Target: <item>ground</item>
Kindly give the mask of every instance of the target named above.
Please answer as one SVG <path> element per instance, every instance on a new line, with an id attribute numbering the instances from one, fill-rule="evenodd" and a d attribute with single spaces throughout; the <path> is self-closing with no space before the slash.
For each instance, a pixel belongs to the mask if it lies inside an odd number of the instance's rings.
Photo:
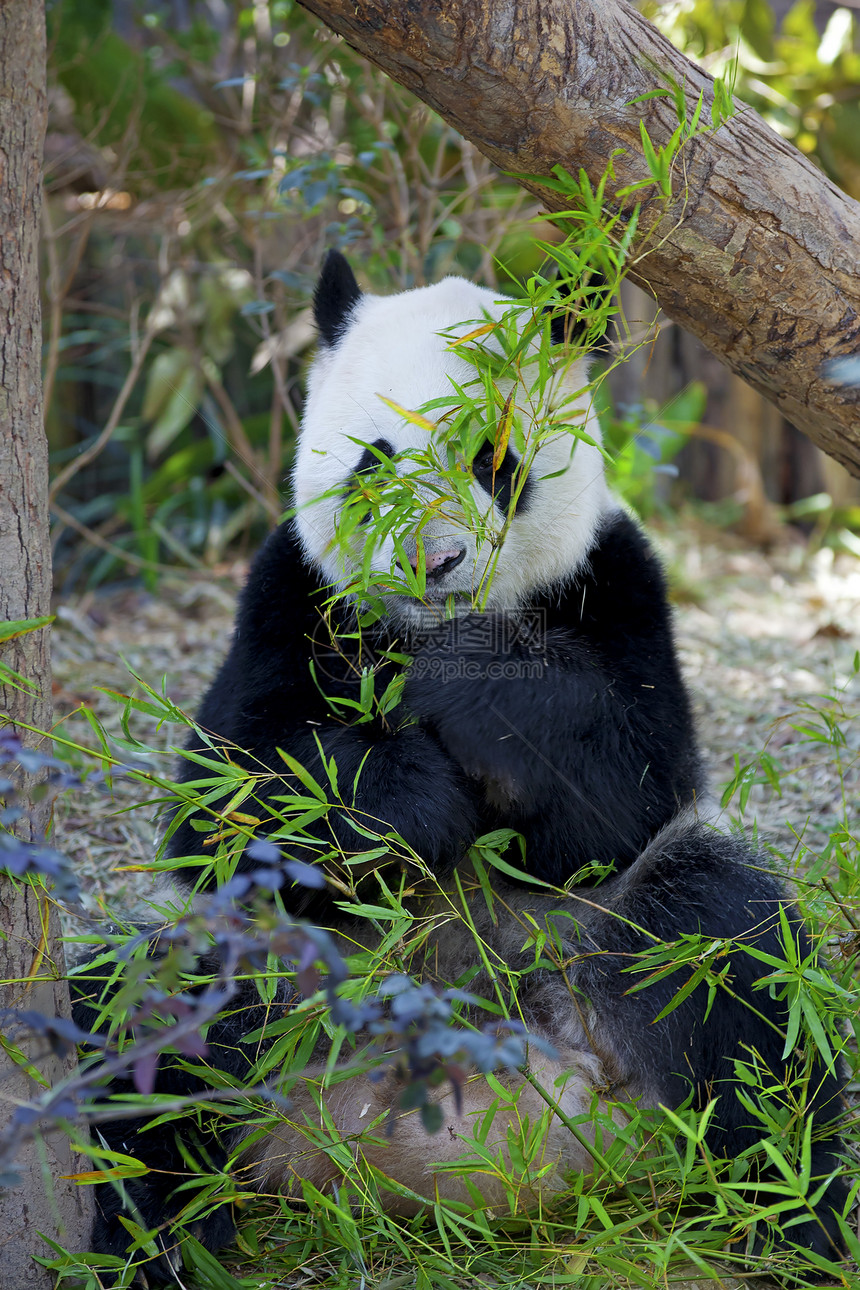
<path id="1" fill-rule="evenodd" d="M 860 787 L 860 683 L 853 664 L 860 645 L 860 560 L 825 549 L 812 553 L 788 532 L 770 553 L 750 549 L 730 536 L 689 523 L 660 528 L 655 535 L 668 568 L 676 604 L 677 634 L 685 673 L 693 696 L 704 755 L 717 794 L 734 775 L 736 756 L 745 765 L 764 749 L 781 765 L 780 796 L 768 786 L 754 787 L 742 817 L 746 828 L 758 824 L 761 840 L 775 845 L 790 860 L 820 849 Z M 121 736 L 122 704 L 93 687 L 129 693 L 135 684 L 129 668 L 158 690 L 163 686 L 179 706 L 192 713 L 228 644 L 236 593 L 245 572 L 239 563 L 206 580 L 164 576 L 154 594 L 133 586 L 88 593 L 60 601 L 54 638 L 55 704 L 58 719 L 86 703 L 112 734 Z M 122 776 L 114 778 L 112 793 L 97 785 L 69 795 L 57 808 L 57 842 L 71 857 L 86 889 L 85 904 L 94 912 L 102 895 L 128 906 L 151 881 L 133 870 L 152 858 L 156 834 L 155 812 L 142 785 Z M 836 715 L 847 746 L 807 741 L 791 727 L 809 723 L 809 706 Z M 137 716 L 130 727 L 155 748 L 166 751 L 182 732 Z M 92 746 L 92 732 L 80 714 L 62 722 L 61 732 Z M 135 761 L 169 775 L 172 759 L 136 749 Z"/>

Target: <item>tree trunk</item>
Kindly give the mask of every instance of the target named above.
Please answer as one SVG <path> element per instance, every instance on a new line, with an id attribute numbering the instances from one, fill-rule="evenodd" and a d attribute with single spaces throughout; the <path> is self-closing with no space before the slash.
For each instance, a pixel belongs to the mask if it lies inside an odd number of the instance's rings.
<path id="1" fill-rule="evenodd" d="M 31 0 L 2 0 L 0 7 L 0 385 L 0 613 L 3 621 L 40 617 L 50 612 L 51 568 L 48 517 L 48 459 L 41 400 L 41 329 L 37 246 L 41 200 L 41 168 L 46 119 L 44 6 Z M 87 1243 L 91 1199 L 87 1190 L 61 1179 L 82 1167 L 59 1129 L 22 1151 L 17 1162 L 22 1185 L 0 1191 L 0 1287 L 52 1287 L 54 1277 L 32 1261 L 34 1255 L 52 1256 L 40 1233 L 77 1249 Z M 0 1008 L 32 1009 L 49 1016 L 69 1014 L 68 990 L 55 910 L 45 893 L 0 877 Z M 24 742 L 36 742 L 22 726 L 51 727 L 51 672 L 47 629 L 19 637 L 4 648 L 2 661 L 35 683 L 35 693 L 0 686 L 0 723 L 18 726 Z M 40 1087 L 0 1047 L 0 1126 L 6 1122 L 18 1103 L 28 1101 Z M 45 1054 L 46 1040 L 42 1037 L 17 1045 L 45 1082 L 56 1082 L 67 1072 L 61 1060 Z M 48 799 L 33 803 L 21 830 L 29 839 L 44 836 Z"/>
<path id="2" fill-rule="evenodd" d="M 653 186 L 636 194 L 644 205 L 635 253 L 637 278 L 649 286 L 667 315 L 697 335 L 721 360 L 774 403 L 789 420 L 856 475 L 860 473 L 860 208 L 747 106 L 736 104 L 737 111 L 719 130 L 686 143 L 672 168 L 672 199 L 666 206 Z M 412 0 L 299 0 L 353 46 L 435 109 L 502 169 L 526 176 L 548 176 L 558 163 L 575 175 L 581 167 L 595 185 L 612 159 L 614 177 L 605 189 L 608 210 L 630 209 L 634 198 L 616 196 L 619 190 L 649 178 L 640 137 L 641 119 L 656 149 L 664 148 L 679 123 L 672 97 L 635 102 L 640 95 L 672 85 L 683 86 L 689 114 L 703 92 L 702 122 L 710 122 L 714 81 L 684 57 L 625 0 Z M 520 181 L 555 211 L 570 203 L 532 177 Z M 853 358 L 837 380 L 828 360 Z"/>

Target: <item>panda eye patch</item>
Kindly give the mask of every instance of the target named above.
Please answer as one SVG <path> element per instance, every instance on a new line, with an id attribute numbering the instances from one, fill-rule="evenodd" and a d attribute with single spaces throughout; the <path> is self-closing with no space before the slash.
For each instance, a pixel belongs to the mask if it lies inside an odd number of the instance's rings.
<path id="1" fill-rule="evenodd" d="M 354 470 L 345 481 L 344 490 L 344 496 L 348 497 L 355 491 L 360 492 L 362 476 L 371 475 L 385 464 L 385 459 L 390 459 L 394 457 L 394 450 L 389 441 L 381 438 L 374 442 L 372 446 L 365 447 Z M 367 524 L 371 518 L 370 511 L 366 511 L 359 520 L 359 524 Z"/>
<path id="2" fill-rule="evenodd" d="M 493 444 L 486 441 L 476 454 L 473 461 L 473 473 L 492 471 L 492 463 L 495 449 Z"/>
<path id="3" fill-rule="evenodd" d="M 496 503 L 503 513 L 507 513 L 511 503 L 515 473 L 519 464 L 519 459 L 512 451 L 507 450 L 494 475 L 493 469 L 494 445 L 488 442 L 477 451 L 472 463 L 472 471 L 476 480 L 485 491 L 493 496 Z M 521 486 L 517 501 L 517 513 L 523 512 L 528 507 L 531 481 L 528 476 Z"/>
<path id="4" fill-rule="evenodd" d="M 371 445 L 365 448 L 353 473 L 357 475 L 369 473 L 380 466 L 380 454 L 385 457 L 390 458 L 394 456 L 394 450 L 391 444 L 385 439 L 379 439 Z"/>

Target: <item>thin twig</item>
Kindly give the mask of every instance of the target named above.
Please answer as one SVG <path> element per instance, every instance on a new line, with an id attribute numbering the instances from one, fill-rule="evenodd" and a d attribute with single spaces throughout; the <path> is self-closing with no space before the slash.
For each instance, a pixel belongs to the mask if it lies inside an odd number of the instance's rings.
<path id="1" fill-rule="evenodd" d="M 230 397 L 218 376 L 207 367 L 205 374 L 207 384 L 214 396 L 224 417 L 227 440 L 234 453 L 245 462 L 260 481 L 263 492 L 256 491 L 248 484 L 248 491 L 261 502 L 268 514 L 280 517 L 281 509 L 277 488 L 260 468 L 256 454 L 247 436 L 241 420 Z"/>
<path id="2" fill-rule="evenodd" d="M 80 521 L 57 502 L 52 500 L 51 509 L 60 521 L 73 529 L 93 545 L 131 566 L 137 569 L 146 569 L 169 573 L 176 573 L 176 566 L 149 560 L 136 555 L 110 541 Z"/>
<path id="3" fill-rule="evenodd" d="M 57 247 L 59 235 L 52 225 L 48 201 L 42 201 L 43 231 L 49 267 L 47 290 L 50 308 L 49 336 L 43 382 L 43 404 L 46 416 L 51 403 L 60 356 L 60 344 L 62 337 L 63 312 L 69 292 L 87 244 L 92 226 L 92 217 L 86 220 L 69 257 L 65 272 L 64 280 L 60 283 L 60 269 Z"/>
<path id="4" fill-rule="evenodd" d="M 258 504 L 277 522 L 280 518 L 283 509 L 276 491 L 274 500 L 260 492 L 239 470 L 231 460 L 227 459 L 225 463 L 225 470 L 240 486 Z"/>
<path id="5" fill-rule="evenodd" d="M 95 441 L 66 466 L 55 479 L 50 490 L 50 500 L 53 506 L 55 497 L 78 472 L 96 458 L 107 445 L 119 424 L 129 398 L 138 380 L 151 345 L 156 333 L 155 329 L 148 326 L 145 331 L 135 352 L 133 360 L 125 381 L 115 401 L 107 423 Z"/>

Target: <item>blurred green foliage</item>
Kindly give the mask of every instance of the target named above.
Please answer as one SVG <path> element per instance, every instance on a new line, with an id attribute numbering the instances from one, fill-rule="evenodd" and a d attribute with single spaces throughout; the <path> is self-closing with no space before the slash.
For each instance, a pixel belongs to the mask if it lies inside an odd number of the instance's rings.
<path id="1" fill-rule="evenodd" d="M 76 123 L 85 136 L 95 136 L 101 149 L 123 149 L 133 137 L 131 167 L 147 183 L 164 187 L 183 182 L 184 169 L 218 162 L 218 133 L 213 112 L 171 84 L 171 68 L 164 65 L 152 47 L 136 48 L 113 29 L 116 5 L 110 0 L 78 0 L 49 8 L 49 31 L 52 42 L 54 76 L 74 102 Z"/>
<path id="2" fill-rule="evenodd" d="M 153 586 L 163 565 L 218 567 L 236 549 L 251 549 L 280 514 L 301 405 L 304 361 L 314 337 L 307 306 L 320 258 L 329 245 L 347 249 L 365 287 L 389 291 L 421 284 L 455 271 L 510 291 L 539 267 L 547 225 L 528 223 L 538 212 L 533 200 L 430 111 L 286 0 L 49 0 L 50 106 L 44 242 L 46 419 L 54 467 L 57 569 L 65 587 L 140 574 Z M 682 0 L 657 7 L 643 0 L 643 8 L 686 52 L 737 83 L 737 91 L 851 191 L 860 185 L 860 67 L 856 18 L 841 8 L 818 26 L 811 0 L 798 0 L 779 25 L 767 0 Z M 648 512 L 661 491 L 653 476 L 653 424 L 664 424 L 656 408 L 628 406 L 604 413 L 613 448 L 631 441 L 615 472 L 630 503 Z M 667 466 L 681 440 L 673 434 L 662 439 L 657 465 Z"/>
<path id="3" fill-rule="evenodd" d="M 46 193 L 45 282 L 47 426 L 54 464 L 58 568 L 67 586 L 141 572 L 152 584 L 164 563 L 218 565 L 237 541 L 252 545 L 278 516 L 300 409 L 303 358 L 314 337 L 307 306 L 320 259 L 327 246 L 347 247 L 366 286 L 388 289 L 421 284 L 453 270 L 495 281 L 497 254 L 516 274 L 530 270 L 538 256 L 520 212 L 532 213 L 526 195 L 443 123 L 286 0 L 249 4 L 203 0 L 62 0 L 49 6 L 51 102 Z"/>
<path id="4" fill-rule="evenodd" d="M 707 392 L 702 382 L 693 382 L 661 407 L 652 400 L 633 405 L 611 404 L 605 383 L 599 386 L 601 428 L 605 446 L 614 459 L 609 471 L 612 484 L 642 518 L 647 519 L 666 508 L 666 489 L 661 487 L 661 482 L 678 476 L 674 459 L 704 415 Z"/>
<path id="5" fill-rule="evenodd" d="M 856 13 L 852 8 L 821 4 L 816 6 L 815 0 L 797 0 L 789 7 L 779 5 L 782 21 L 777 20 L 776 6 L 764 0 L 672 0 L 667 5 L 644 0 L 640 9 L 689 57 L 701 63 L 713 75 L 735 75 L 735 94 L 762 114 L 779 134 L 813 157 L 840 187 L 860 198 L 860 35 Z"/>

